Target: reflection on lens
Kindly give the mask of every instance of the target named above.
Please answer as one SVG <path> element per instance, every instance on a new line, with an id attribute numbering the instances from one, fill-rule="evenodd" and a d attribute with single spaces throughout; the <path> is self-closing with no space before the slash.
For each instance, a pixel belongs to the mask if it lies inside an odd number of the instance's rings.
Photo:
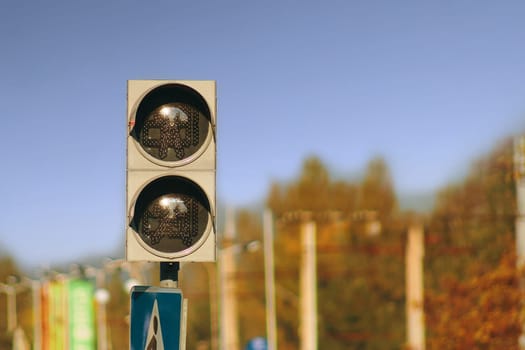
<path id="1" fill-rule="evenodd" d="M 139 233 L 144 241 L 154 248 L 161 251 L 180 251 L 192 246 L 201 238 L 205 231 L 209 215 L 208 210 L 192 197 L 184 194 L 167 194 L 157 198 L 148 205 L 141 218 L 139 226 Z"/>
<path id="2" fill-rule="evenodd" d="M 180 161 L 191 156 L 198 151 L 205 141 L 209 127 L 209 120 L 197 109 L 191 105 L 184 103 L 168 103 L 160 106 L 153 110 L 145 119 L 139 134 L 139 142 L 146 152 L 157 159 L 165 161 Z"/>
<path id="3" fill-rule="evenodd" d="M 175 217 L 177 213 L 185 214 L 188 210 L 188 209 L 181 198 L 172 196 L 163 196 L 159 201 L 159 205 L 165 210 L 168 212 L 168 217 L 173 218 Z"/>

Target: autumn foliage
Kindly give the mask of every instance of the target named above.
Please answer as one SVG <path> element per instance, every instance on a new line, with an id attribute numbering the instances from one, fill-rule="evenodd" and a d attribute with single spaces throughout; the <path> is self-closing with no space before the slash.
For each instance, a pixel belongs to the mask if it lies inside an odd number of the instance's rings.
<path id="1" fill-rule="evenodd" d="M 516 207 L 515 186 L 513 176 L 512 145 L 509 139 L 498 147 L 487 157 L 475 163 L 465 180 L 461 183 L 449 186 L 440 193 L 436 208 L 429 222 L 429 232 L 439 239 L 435 244 L 427 246 L 426 270 L 425 279 L 427 287 L 426 296 L 427 349 L 517 349 L 520 332 L 520 294 L 514 247 L 514 227 Z M 444 246 L 457 247 L 454 254 L 442 254 Z"/>
<path id="2" fill-rule="evenodd" d="M 502 258 L 501 262 L 493 269 L 477 276 L 473 276 L 462 282 L 453 277 L 442 279 L 442 293 L 426 292 L 427 323 L 429 331 L 428 349 L 518 349 L 517 340 L 520 334 L 519 312 L 520 297 L 514 259 L 510 253 Z"/>

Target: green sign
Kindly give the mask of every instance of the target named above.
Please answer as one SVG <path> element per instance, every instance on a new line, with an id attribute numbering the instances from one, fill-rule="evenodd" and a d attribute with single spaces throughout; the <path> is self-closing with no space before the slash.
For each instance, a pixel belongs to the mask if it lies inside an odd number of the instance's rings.
<path id="1" fill-rule="evenodd" d="M 68 285 L 69 315 L 69 350 L 96 350 L 95 320 L 94 311 L 94 287 L 89 281 L 77 279 L 78 280 L 69 280 Z"/>

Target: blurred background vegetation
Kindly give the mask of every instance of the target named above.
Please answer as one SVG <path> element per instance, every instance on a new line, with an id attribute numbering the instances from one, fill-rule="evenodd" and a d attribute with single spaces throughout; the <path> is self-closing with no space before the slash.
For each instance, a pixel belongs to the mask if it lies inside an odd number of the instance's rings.
<path id="1" fill-rule="evenodd" d="M 402 210 L 385 160 L 379 157 L 370 160 L 362 177 L 358 180 L 334 177 L 318 157 L 306 158 L 298 178 L 285 182 L 274 182 L 269 189 L 264 206 L 272 210 L 275 220 L 275 263 L 278 341 L 279 349 L 297 349 L 299 345 L 299 224 L 290 218 L 291 213 L 308 210 L 317 220 L 318 328 L 320 349 L 404 349 L 406 341 L 405 254 L 408 228 L 416 219 L 425 224 L 424 276 L 427 349 L 516 349 L 520 330 L 520 295 L 516 269 L 515 246 L 516 193 L 513 172 L 513 140 L 508 139 L 495 146 L 493 150 L 473 163 L 469 173 L 462 179 L 443 188 L 436 194 L 433 209 L 424 212 Z M 236 279 L 240 342 L 242 346 L 254 337 L 266 335 L 263 251 L 238 253 Z M 181 286 L 189 302 L 188 349 L 211 349 L 213 324 L 214 312 L 209 301 L 217 298 L 212 276 L 216 270 L 215 264 L 185 264 L 181 274 Z M 125 282 L 120 272 L 116 270 L 108 275 L 107 284 L 111 297 L 108 304 L 108 317 L 110 349 L 128 349 L 128 328 L 129 296 L 123 286 Z M 250 208 L 237 208 L 236 217 L 237 242 L 262 241 L 262 205 Z M 31 342 L 32 335 L 31 292 L 19 292 L 17 299 L 18 321 Z M 7 331 L 7 302 L 5 293 L 0 293 L 0 349 L 11 349 L 12 334 Z M 0 259 L 0 282 L 7 283 L 8 276 L 26 274 L 5 251 Z"/>

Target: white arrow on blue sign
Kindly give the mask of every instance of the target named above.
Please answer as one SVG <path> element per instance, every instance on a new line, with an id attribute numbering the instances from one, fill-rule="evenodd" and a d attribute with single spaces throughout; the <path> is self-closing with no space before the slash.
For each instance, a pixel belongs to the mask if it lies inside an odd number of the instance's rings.
<path id="1" fill-rule="evenodd" d="M 182 292 L 178 289 L 143 286 L 135 286 L 131 292 L 130 319 L 130 350 L 181 350 L 181 344 L 185 338 L 185 334 L 180 334 L 185 331 L 184 327 L 183 311 L 184 312 Z"/>

